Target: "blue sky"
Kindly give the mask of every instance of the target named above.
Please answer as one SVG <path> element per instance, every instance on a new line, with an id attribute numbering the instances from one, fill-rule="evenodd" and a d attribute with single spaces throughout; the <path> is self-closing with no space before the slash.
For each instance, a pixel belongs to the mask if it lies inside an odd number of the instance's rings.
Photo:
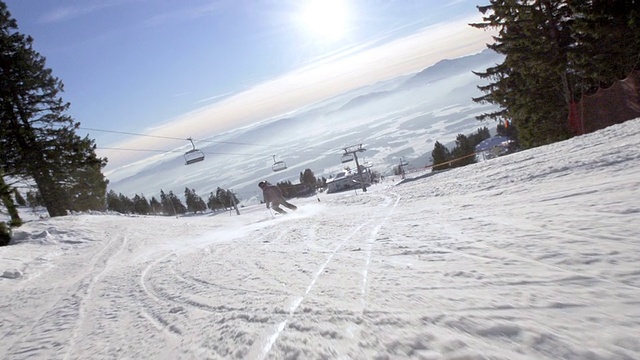
<path id="1" fill-rule="evenodd" d="M 86 128 L 182 137 L 202 137 L 276 116 L 354 88 L 408 73 L 417 72 L 439 60 L 481 51 L 490 40 L 488 34 L 465 25 L 480 19 L 476 1 L 406 0 L 220 0 L 4 0 L 19 26 L 19 31 L 34 38 L 35 49 L 47 58 L 47 65 L 65 85 L 64 99 L 71 103 L 70 114 Z M 114 146 L 130 147 L 153 139 L 90 131 L 99 148 Z M 119 164 L 126 162 L 125 154 L 99 152 L 100 156 L 105 156 Z"/>

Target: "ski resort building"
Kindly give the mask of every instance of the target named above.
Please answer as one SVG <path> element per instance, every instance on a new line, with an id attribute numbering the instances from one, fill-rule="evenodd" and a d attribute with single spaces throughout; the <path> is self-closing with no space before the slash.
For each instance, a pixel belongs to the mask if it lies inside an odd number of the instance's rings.
<path id="1" fill-rule="evenodd" d="M 327 193 L 331 193 L 343 191 L 362 187 L 359 176 L 357 171 L 349 169 L 344 169 L 336 174 L 333 178 L 328 179 L 326 183 L 327 189 Z M 369 169 L 363 168 L 362 171 L 362 175 L 366 186 L 371 184 L 371 173 Z"/>
<path id="2" fill-rule="evenodd" d="M 495 136 L 484 140 L 476 146 L 475 150 L 476 154 L 476 160 L 479 161 L 485 160 L 493 158 L 507 154 L 510 150 L 510 146 L 513 142 L 510 138 L 503 136 Z"/>

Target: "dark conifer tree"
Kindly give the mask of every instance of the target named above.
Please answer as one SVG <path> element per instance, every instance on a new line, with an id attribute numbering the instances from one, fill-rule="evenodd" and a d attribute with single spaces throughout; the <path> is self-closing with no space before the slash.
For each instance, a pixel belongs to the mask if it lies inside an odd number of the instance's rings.
<path id="1" fill-rule="evenodd" d="M 434 166 L 432 167 L 432 171 L 444 170 L 450 168 L 449 162 L 451 159 L 451 154 L 449 149 L 438 141 L 435 142 L 434 148 L 431 154 L 433 161 Z"/>
<path id="2" fill-rule="evenodd" d="M 482 103 L 491 103 L 501 106 L 501 110 L 479 116 L 480 120 L 491 118 L 501 120 L 510 120 L 518 129 L 521 144 L 526 147 L 538 146 L 568 138 L 570 134 L 567 122 L 568 111 L 571 98 L 571 81 L 568 65 L 568 52 L 572 44 L 570 27 L 572 19 L 571 10 L 566 1 L 544 0 L 527 2 L 514 0 L 491 0 L 490 5 L 477 7 L 484 14 L 483 23 L 470 24 L 475 27 L 498 30 L 498 35 L 494 36 L 495 43 L 487 45 L 489 48 L 505 56 L 504 62 L 488 69 L 483 73 L 476 74 L 493 82 L 487 85 L 478 87 L 486 94 L 472 100 Z"/>
<path id="3" fill-rule="evenodd" d="M 315 189 L 316 180 L 314 172 L 310 169 L 306 168 L 302 174 L 300 183 L 302 184 L 306 184 Z"/>
<path id="4" fill-rule="evenodd" d="M 171 191 L 170 190 L 169 195 L 177 214 L 185 214 L 187 211 L 186 207 L 178 197 Z"/>
<path id="5" fill-rule="evenodd" d="M 470 139 L 472 145 L 475 146 L 477 145 L 484 140 L 490 138 L 491 136 L 489 129 L 485 126 L 485 127 L 478 129 L 477 132 L 469 135 L 469 141 Z"/>
<path id="6" fill-rule="evenodd" d="M 134 207 L 133 200 L 121 193 L 118 194 L 118 199 L 121 207 L 121 211 L 120 212 L 124 214 L 130 214 L 134 213 Z"/>
<path id="7" fill-rule="evenodd" d="M 222 206 L 225 210 L 226 209 L 234 207 L 234 203 L 237 204 L 238 200 L 235 194 L 233 193 L 228 189 L 223 189 L 219 187 L 218 187 L 216 192 L 216 196 L 218 201 Z"/>
<path id="8" fill-rule="evenodd" d="M 621 0 L 601 1 L 571 1 L 570 5 L 576 15 L 572 27 L 575 44 L 569 52 L 569 59 L 579 80 L 575 83 L 574 99 L 578 100 L 581 95 L 593 93 L 600 87 L 608 87 L 616 80 L 623 79 L 633 70 L 640 70 L 640 1 L 634 0 Z"/>
<path id="9" fill-rule="evenodd" d="M 214 212 L 220 210 L 224 207 L 216 195 L 218 193 L 210 192 L 207 203 L 207 207 Z"/>
<path id="10" fill-rule="evenodd" d="M 22 221 L 19 215 L 11 194 L 13 189 L 6 183 L 2 175 L 2 173 L 0 170 L 0 200 L 7 210 L 10 216 L 11 220 L 9 224 L 10 227 L 18 227 L 22 225 Z"/>
<path id="11" fill-rule="evenodd" d="M 135 194 L 134 198 L 133 199 L 133 212 L 137 214 L 146 215 L 150 213 L 151 211 L 151 207 L 149 203 L 146 198 L 142 195 Z"/>
<path id="12" fill-rule="evenodd" d="M 194 213 L 199 212 L 204 212 L 207 208 L 207 206 L 200 196 L 197 195 L 194 189 L 185 188 L 185 200 L 188 212 L 192 212 Z"/>
<path id="13" fill-rule="evenodd" d="M 456 138 L 456 145 L 452 151 L 452 156 L 455 161 L 450 164 L 454 167 L 458 167 L 465 166 L 470 164 L 475 163 L 475 158 L 473 155 L 475 152 L 475 147 L 473 143 L 470 138 L 463 134 L 458 134 Z"/>
<path id="14" fill-rule="evenodd" d="M 17 23 L 11 16 L 4 2 L 0 1 L 0 155 L 0 167 L 7 175 L 32 179 L 36 185 L 49 214 L 51 217 L 66 215 L 68 210 L 85 210 L 93 208 L 104 209 L 106 182 L 100 170 L 106 165 L 106 159 L 97 158 L 93 140 L 79 137 L 75 133 L 79 126 L 72 118 L 65 114 L 69 106 L 59 95 L 63 90 L 63 83 L 53 76 L 51 70 L 45 67 L 45 58 L 32 48 L 33 38 L 18 33 Z"/>
<path id="15" fill-rule="evenodd" d="M 151 213 L 155 215 L 162 214 L 162 204 L 154 197 L 153 196 L 149 202 L 150 208 Z"/>
<path id="16" fill-rule="evenodd" d="M 160 195 L 163 211 L 163 213 L 167 215 L 174 216 L 181 214 L 186 214 L 187 210 L 181 200 L 171 191 L 166 195 L 162 190 Z"/>
<path id="17" fill-rule="evenodd" d="M 231 203 L 231 200 L 227 191 L 219 187 L 218 187 L 216 191 L 216 197 L 218 201 L 222 206 L 225 209 L 229 208 Z"/>
<path id="18" fill-rule="evenodd" d="M 113 211 L 122 213 L 123 209 L 123 207 L 121 203 L 118 195 L 114 190 L 110 190 L 107 194 L 106 196 L 107 204 L 107 210 L 109 211 Z"/>

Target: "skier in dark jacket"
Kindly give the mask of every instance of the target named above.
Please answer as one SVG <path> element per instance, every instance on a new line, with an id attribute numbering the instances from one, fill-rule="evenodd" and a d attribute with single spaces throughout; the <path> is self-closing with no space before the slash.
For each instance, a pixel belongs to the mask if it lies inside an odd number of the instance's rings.
<path id="1" fill-rule="evenodd" d="M 290 203 L 285 200 L 279 187 L 275 185 L 273 185 L 266 181 L 261 181 L 258 185 L 263 192 L 263 198 L 267 208 L 273 208 L 277 212 L 282 214 L 286 214 L 287 212 L 280 208 L 280 204 L 292 210 L 296 210 L 298 208 L 296 206 Z"/>

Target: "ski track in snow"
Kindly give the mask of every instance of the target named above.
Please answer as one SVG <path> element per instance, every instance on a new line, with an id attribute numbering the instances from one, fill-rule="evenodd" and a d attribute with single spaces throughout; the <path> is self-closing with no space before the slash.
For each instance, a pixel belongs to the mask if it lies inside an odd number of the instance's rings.
<path id="1" fill-rule="evenodd" d="M 368 267 L 370 266 L 372 241 L 373 243 L 379 230 L 389 218 L 389 216 L 397 206 L 399 200 L 399 196 L 386 217 L 382 219 L 374 219 L 368 220 L 358 226 L 340 242 L 336 246 L 329 254 L 325 262 L 317 269 L 312 278 L 303 295 L 295 299 L 291 305 L 288 316 L 281 322 L 275 326 L 275 332 L 268 336 L 268 341 L 262 349 L 257 355 L 250 354 L 250 358 L 264 359 L 267 355 L 287 325 L 295 315 L 297 310 L 312 290 L 314 286 L 329 264 L 340 250 L 353 240 L 354 237 L 360 233 L 362 229 L 366 227 L 374 220 L 382 221 L 372 229 L 368 235 L 365 245 L 369 248 L 365 253 L 366 260 L 362 274 L 363 278 L 361 288 L 362 297 L 361 302 L 364 308 L 365 302 L 366 290 Z M 388 207 L 390 203 L 388 198 L 384 197 L 385 202 L 380 206 Z"/>
<path id="2" fill-rule="evenodd" d="M 69 341 L 69 348 L 64 358 L 69 358 L 74 348 L 75 344 L 81 336 L 83 324 L 86 319 L 86 303 L 92 300 L 92 292 L 95 286 L 109 269 L 109 265 L 112 260 L 118 257 L 127 246 L 127 237 L 123 235 L 121 241 L 119 236 L 117 241 L 111 241 L 97 256 L 90 266 L 92 268 L 100 267 L 99 273 L 91 278 L 86 290 L 84 298 L 80 305 L 80 309 L 77 324 Z M 117 251 L 112 249 L 117 246 Z"/>
<path id="3" fill-rule="evenodd" d="M 67 358 L 72 350 L 77 339 L 79 330 L 86 319 L 85 310 L 87 303 L 91 300 L 93 287 L 107 270 L 110 261 L 122 251 L 126 245 L 126 237 L 119 237 L 108 241 L 97 254 L 92 256 L 87 268 L 83 270 L 81 277 L 72 284 L 68 290 L 64 290 L 53 304 L 48 304 L 40 314 L 36 316 L 32 326 L 23 335 L 23 339 L 15 341 L 13 346 L 7 350 L 7 356 L 17 356 L 42 357 L 41 352 L 53 351 L 58 358 Z M 26 336 L 41 338 L 44 342 L 50 345 L 39 348 L 24 347 L 20 345 Z M 55 335 L 61 330 L 71 331 L 71 336 L 68 340 L 57 339 Z"/>
<path id="4" fill-rule="evenodd" d="M 343 246 L 368 223 L 365 223 L 360 225 L 340 243 L 337 246 L 329 255 L 326 260 L 317 270 L 314 274 L 309 285 L 302 296 L 295 298 L 289 309 L 289 314 L 283 321 L 276 325 L 276 331 L 272 334 L 268 336 L 268 341 L 256 358 L 264 359 L 281 333 L 294 315 L 298 308 L 305 298 L 313 288 L 318 279 L 328 265 L 334 257 L 337 251 Z"/>
<path id="5" fill-rule="evenodd" d="M 366 241 L 365 246 L 366 247 L 365 252 L 365 265 L 363 270 L 361 291 L 362 295 L 362 313 L 364 313 L 366 309 L 366 301 L 368 282 L 368 275 L 371 264 L 374 243 L 380 230 L 384 224 L 388 221 L 391 215 L 392 215 L 401 199 L 400 195 L 392 194 L 396 196 L 396 199 L 391 209 L 387 215 L 382 221 L 382 223 L 376 225 L 370 234 Z"/>

